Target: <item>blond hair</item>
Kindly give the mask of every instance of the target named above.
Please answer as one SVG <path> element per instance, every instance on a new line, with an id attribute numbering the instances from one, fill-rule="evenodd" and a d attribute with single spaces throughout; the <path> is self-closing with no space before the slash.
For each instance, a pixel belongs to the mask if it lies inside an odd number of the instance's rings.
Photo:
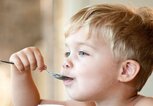
<path id="1" fill-rule="evenodd" d="M 136 85 L 135 85 L 138 90 L 141 90 L 150 75 L 151 75 L 153 67 L 153 12 L 152 10 L 148 8 L 144 8 L 132 9 L 122 5 L 99 4 L 99 5 L 90 6 L 82 9 L 76 14 L 71 18 L 70 25 L 66 33 L 66 37 L 67 36 L 71 33 L 76 31 L 85 26 L 89 26 L 89 36 L 103 37 L 107 42 L 110 46 L 115 57 L 117 59 L 120 61 L 126 60 L 127 59 L 131 59 L 137 61 L 140 65 L 140 71 L 136 77 Z"/>

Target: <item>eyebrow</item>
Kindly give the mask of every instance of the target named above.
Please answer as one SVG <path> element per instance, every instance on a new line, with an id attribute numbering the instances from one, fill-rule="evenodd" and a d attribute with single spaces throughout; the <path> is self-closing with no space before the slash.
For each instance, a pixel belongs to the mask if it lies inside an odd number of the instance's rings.
<path id="1" fill-rule="evenodd" d="M 89 47 L 93 49 L 95 49 L 97 48 L 88 43 L 81 42 L 77 42 L 77 45 L 81 46 L 84 45 Z M 68 47 L 68 44 L 65 43 L 65 46 Z"/>

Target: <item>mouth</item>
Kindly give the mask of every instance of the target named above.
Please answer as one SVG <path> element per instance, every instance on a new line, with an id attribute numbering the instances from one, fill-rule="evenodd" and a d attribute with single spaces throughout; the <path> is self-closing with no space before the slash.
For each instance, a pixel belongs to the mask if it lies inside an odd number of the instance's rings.
<path id="1" fill-rule="evenodd" d="M 66 76 L 62 76 L 64 77 L 61 79 L 66 80 L 73 80 L 74 78 Z"/>
<path id="2" fill-rule="evenodd" d="M 65 78 L 63 78 L 63 81 L 65 86 L 69 86 L 73 83 L 74 79 L 73 77 L 65 76 Z"/>

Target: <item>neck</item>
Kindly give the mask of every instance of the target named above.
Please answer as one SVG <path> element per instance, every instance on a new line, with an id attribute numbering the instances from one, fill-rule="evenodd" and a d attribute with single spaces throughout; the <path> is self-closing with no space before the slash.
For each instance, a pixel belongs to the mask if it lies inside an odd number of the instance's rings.
<path id="1" fill-rule="evenodd" d="M 125 89 L 119 89 L 116 91 L 115 92 L 115 93 L 110 92 L 105 98 L 101 99 L 96 101 L 96 106 L 134 106 L 135 102 L 136 103 L 139 96 L 137 93 L 138 92 L 134 89 L 129 87 L 127 90 L 127 88 Z"/>

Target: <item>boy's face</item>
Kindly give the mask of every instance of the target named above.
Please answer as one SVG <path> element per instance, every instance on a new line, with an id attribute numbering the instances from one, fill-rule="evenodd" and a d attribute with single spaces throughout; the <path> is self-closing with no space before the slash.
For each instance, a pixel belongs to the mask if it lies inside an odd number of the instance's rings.
<path id="1" fill-rule="evenodd" d="M 73 80 L 65 80 L 64 82 L 64 86 L 65 84 L 68 93 L 71 98 L 77 100 L 85 100 L 102 99 L 106 96 L 111 95 L 111 93 L 114 87 L 116 87 L 118 73 L 119 67 L 120 66 L 115 60 L 108 45 L 101 40 L 98 40 L 97 37 L 92 36 L 92 37 L 88 39 L 88 32 L 82 28 L 77 32 L 70 35 L 66 38 L 65 49 L 66 47 L 65 54 L 65 61 L 64 61 L 62 73 L 70 77 L 73 77 Z"/>

